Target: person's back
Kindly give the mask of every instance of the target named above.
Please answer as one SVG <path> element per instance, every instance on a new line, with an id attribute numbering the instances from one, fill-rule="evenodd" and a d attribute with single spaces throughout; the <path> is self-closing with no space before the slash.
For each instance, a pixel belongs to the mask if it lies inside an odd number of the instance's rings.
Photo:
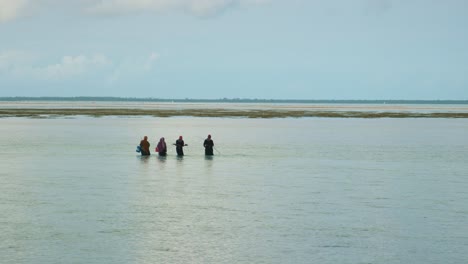
<path id="1" fill-rule="evenodd" d="M 214 155 L 213 152 L 214 143 L 212 139 L 211 140 L 211 135 L 208 135 L 208 136 L 207 140 L 206 138 L 203 145 L 205 148 L 205 155 L 211 156 Z"/>
<path id="2" fill-rule="evenodd" d="M 150 155 L 150 144 L 147 139 L 148 139 L 146 135 L 143 140 L 142 139 L 140 143 L 141 151 L 141 155 L 144 156 Z"/>

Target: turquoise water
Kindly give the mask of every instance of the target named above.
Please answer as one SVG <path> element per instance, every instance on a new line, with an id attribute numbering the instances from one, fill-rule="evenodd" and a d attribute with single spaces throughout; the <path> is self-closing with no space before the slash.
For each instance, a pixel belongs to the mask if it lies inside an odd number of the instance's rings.
<path id="1" fill-rule="evenodd" d="M 0 118 L 0 247 L 1 263 L 465 263 L 468 256 L 468 119 L 342 119 L 310 118 L 288 119 L 198 118 L 122 118 L 114 117 L 98 118 L 77 117 L 73 118 L 40 119 Z M 134 149 L 144 135 L 149 136 L 152 151 L 162 135 L 171 144 L 182 134 L 188 146 L 182 159 L 175 157 L 175 149 L 171 147 L 166 158 L 138 156 Z M 208 133 L 212 134 L 217 150 L 213 158 L 204 158 L 202 143 Z"/>

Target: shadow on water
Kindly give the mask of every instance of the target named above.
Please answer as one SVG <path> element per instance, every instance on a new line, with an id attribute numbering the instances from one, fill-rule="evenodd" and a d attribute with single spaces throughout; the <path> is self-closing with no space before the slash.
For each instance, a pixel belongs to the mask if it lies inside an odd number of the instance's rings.
<path id="1" fill-rule="evenodd" d="M 150 158 L 150 156 L 144 156 L 140 155 L 136 157 L 139 158 L 142 163 L 148 163 L 148 162 Z"/>
<path id="2" fill-rule="evenodd" d="M 177 154 L 176 159 L 178 163 L 182 163 L 184 158 L 184 156 L 178 156 Z"/>
<path id="3" fill-rule="evenodd" d="M 136 157 L 140 160 L 140 164 L 145 165 L 140 167 L 145 171 L 147 171 L 149 169 L 149 165 L 150 157 L 152 156 L 140 156 L 142 155 Z"/>
<path id="4" fill-rule="evenodd" d="M 158 164 L 160 169 L 164 169 L 166 165 L 167 156 L 162 156 L 158 155 L 157 158 Z"/>
<path id="5" fill-rule="evenodd" d="M 206 156 L 204 157 L 205 161 L 205 172 L 207 175 L 211 175 L 213 165 L 214 161 L 214 156 Z"/>
<path id="6" fill-rule="evenodd" d="M 184 156 L 175 156 L 176 160 L 175 168 L 175 172 L 177 176 L 183 176 L 185 175 L 187 171 L 184 168 L 184 163 L 187 163 L 185 162 L 184 161 Z"/>

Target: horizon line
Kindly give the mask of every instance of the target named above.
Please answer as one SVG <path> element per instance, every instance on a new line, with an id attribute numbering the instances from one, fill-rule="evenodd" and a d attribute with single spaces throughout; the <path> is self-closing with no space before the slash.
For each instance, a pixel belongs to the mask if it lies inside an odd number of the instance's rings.
<path id="1" fill-rule="evenodd" d="M 269 98 L 258 98 L 236 97 L 205 98 L 173 98 L 151 97 L 141 97 L 119 96 L 0 96 L 0 99 L 53 99 L 57 98 L 70 99 L 87 99 L 91 98 L 96 99 L 113 99 L 136 100 L 199 100 L 210 101 L 233 100 L 248 100 L 271 101 L 468 101 L 468 99 L 308 99 L 286 98 L 279 99 Z"/>

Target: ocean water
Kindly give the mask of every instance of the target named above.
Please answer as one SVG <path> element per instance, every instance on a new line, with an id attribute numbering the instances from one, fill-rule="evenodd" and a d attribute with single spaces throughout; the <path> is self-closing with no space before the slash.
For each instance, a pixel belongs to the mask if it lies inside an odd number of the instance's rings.
<path id="1" fill-rule="evenodd" d="M 231 118 L 73 117 L 44 119 L 0 118 L 0 263 L 374 263 L 466 263 L 468 257 L 468 119 L 341 119 L 315 118 L 257 119 Z M 182 134 L 187 144 L 184 158 L 175 157 L 175 148 L 170 148 L 167 158 L 159 158 L 154 152 L 157 141 L 164 136 L 169 144 L 173 142 Z M 153 156 L 141 158 L 134 149 L 144 135 L 149 137 Z M 216 149 L 214 158 L 205 158 L 202 143 L 207 134 L 212 134 Z"/>

